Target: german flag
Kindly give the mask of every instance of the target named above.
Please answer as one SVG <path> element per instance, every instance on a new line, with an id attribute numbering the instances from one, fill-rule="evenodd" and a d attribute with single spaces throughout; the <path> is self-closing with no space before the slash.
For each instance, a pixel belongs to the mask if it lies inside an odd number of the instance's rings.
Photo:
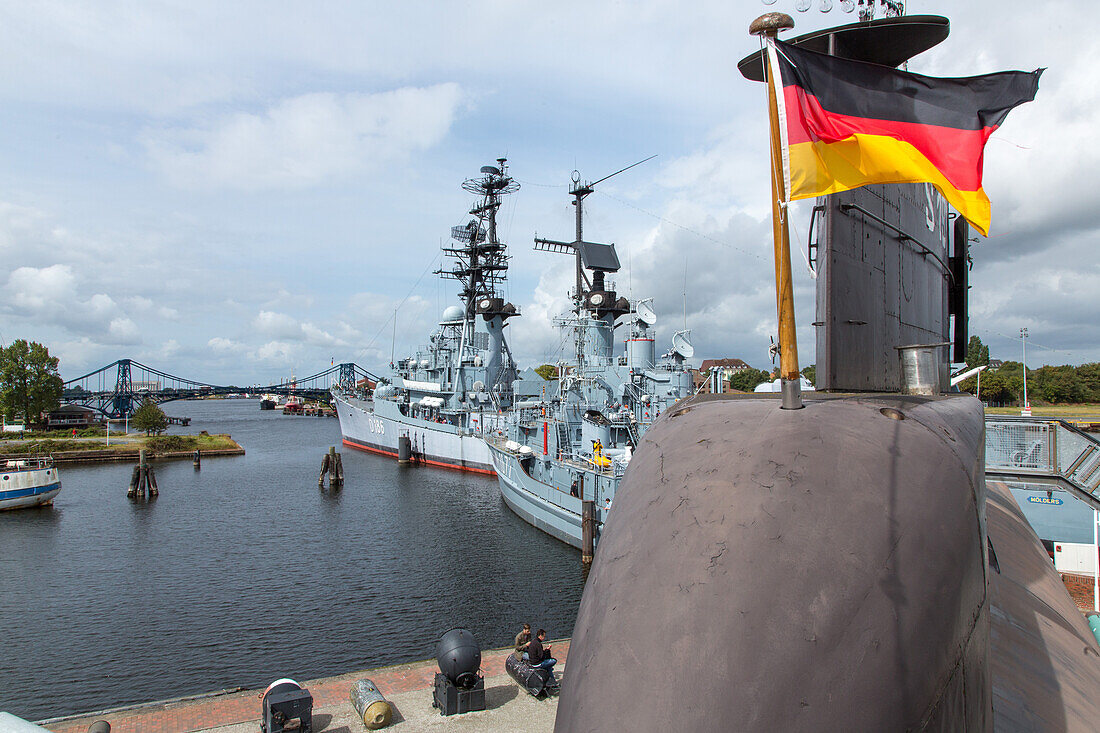
<path id="1" fill-rule="evenodd" d="M 933 78 L 872 64 L 825 55 L 775 41 L 770 56 L 771 77 L 781 79 L 783 93 L 777 93 L 780 135 L 786 135 L 783 141 L 786 187 L 789 199 L 816 197 L 871 184 L 926 182 L 935 186 L 955 209 L 985 235 L 990 225 L 990 203 L 982 188 L 983 152 L 986 141 L 1014 107 L 1034 99 L 1042 69 L 1032 72 L 1011 71 L 964 78 Z"/>

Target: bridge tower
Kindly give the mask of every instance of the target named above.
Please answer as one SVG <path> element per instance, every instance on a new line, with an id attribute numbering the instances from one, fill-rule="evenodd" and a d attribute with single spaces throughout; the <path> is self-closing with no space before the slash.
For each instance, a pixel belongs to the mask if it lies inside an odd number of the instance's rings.
<path id="1" fill-rule="evenodd" d="M 132 386 L 131 369 L 131 359 L 121 359 L 117 362 L 118 370 L 115 390 L 112 397 L 109 417 L 120 418 L 132 415 L 134 398 Z"/>
<path id="2" fill-rule="evenodd" d="M 356 385 L 356 376 L 355 369 L 356 365 L 353 363 L 341 363 L 339 366 L 339 372 L 338 383 L 341 389 L 349 392 L 354 390 Z"/>

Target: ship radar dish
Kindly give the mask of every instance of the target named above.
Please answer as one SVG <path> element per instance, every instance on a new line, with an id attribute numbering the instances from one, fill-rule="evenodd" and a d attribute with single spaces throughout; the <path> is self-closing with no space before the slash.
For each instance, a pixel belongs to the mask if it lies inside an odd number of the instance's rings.
<path id="1" fill-rule="evenodd" d="M 672 338 L 672 350 L 677 354 L 686 359 L 691 358 L 694 354 L 694 348 L 689 339 L 690 330 L 677 331 Z"/>
<path id="2" fill-rule="evenodd" d="M 647 298 L 638 302 L 636 306 L 636 315 L 638 320 L 648 326 L 653 326 L 657 320 L 657 316 L 652 304 L 652 298 Z"/>
<path id="3" fill-rule="evenodd" d="M 461 184 L 464 190 L 479 196 L 495 196 L 512 193 L 520 189 L 520 184 L 507 174 L 502 163 L 500 168 L 493 166 L 482 166 L 480 171 L 483 175 L 479 177 L 467 179 Z"/>

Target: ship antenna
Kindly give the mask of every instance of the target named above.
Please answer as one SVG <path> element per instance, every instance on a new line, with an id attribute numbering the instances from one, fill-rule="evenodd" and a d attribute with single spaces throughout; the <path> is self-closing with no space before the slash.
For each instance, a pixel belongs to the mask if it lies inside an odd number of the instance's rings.
<path id="1" fill-rule="evenodd" d="M 595 190 L 594 186 L 635 167 L 656 158 L 656 154 L 640 160 L 590 183 L 586 182 L 582 184 L 579 170 L 574 170 L 571 177 L 573 186 L 569 193 L 574 197 L 576 224 L 574 247 L 576 262 L 575 314 L 580 315 L 583 305 L 583 295 L 585 282 L 580 245 L 583 241 L 583 199 Z"/>

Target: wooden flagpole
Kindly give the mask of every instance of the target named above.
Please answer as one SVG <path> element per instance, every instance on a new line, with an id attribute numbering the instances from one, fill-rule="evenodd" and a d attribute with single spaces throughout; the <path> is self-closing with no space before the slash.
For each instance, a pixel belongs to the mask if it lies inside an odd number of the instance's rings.
<path id="1" fill-rule="evenodd" d="M 782 409 L 798 409 L 803 407 L 800 382 L 794 314 L 793 289 L 786 202 L 787 196 L 781 132 L 778 107 L 777 89 L 782 80 L 773 79 L 773 68 L 768 61 L 775 48 L 771 44 L 779 31 L 794 28 L 794 20 L 785 13 L 768 13 L 757 18 L 749 27 L 750 34 L 765 37 L 767 46 L 764 50 L 765 71 L 767 80 L 770 126 L 770 132 L 773 232 L 781 383 L 782 384 Z"/>

